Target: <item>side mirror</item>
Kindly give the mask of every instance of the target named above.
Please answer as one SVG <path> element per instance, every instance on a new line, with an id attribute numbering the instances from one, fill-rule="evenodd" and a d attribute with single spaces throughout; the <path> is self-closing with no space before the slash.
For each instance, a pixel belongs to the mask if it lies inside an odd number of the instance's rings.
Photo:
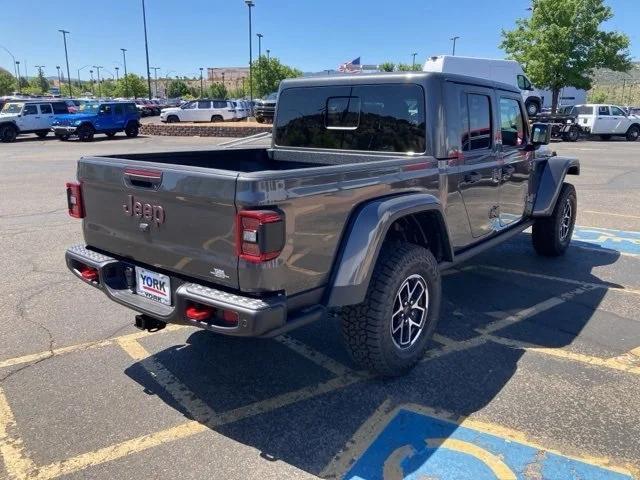
<path id="1" fill-rule="evenodd" d="M 551 131 L 549 124 L 539 123 L 534 123 L 532 127 L 531 134 L 531 144 L 534 148 L 543 145 L 547 145 L 550 143 Z"/>

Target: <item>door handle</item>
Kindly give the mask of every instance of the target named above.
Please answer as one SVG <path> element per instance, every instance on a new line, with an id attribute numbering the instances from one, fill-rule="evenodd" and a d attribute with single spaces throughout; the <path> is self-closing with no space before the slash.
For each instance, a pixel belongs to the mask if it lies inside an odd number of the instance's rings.
<path id="1" fill-rule="evenodd" d="M 482 174 L 477 172 L 472 172 L 465 175 L 464 178 L 465 183 L 472 184 L 472 183 L 476 183 L 482 180 Z"/>

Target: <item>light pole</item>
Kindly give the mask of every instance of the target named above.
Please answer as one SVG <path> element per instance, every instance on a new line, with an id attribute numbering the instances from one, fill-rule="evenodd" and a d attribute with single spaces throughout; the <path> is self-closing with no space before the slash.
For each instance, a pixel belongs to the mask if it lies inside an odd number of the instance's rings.
<path id="1" fill-rule="evenodd" d="M 253 93 L 252 70 L 252 9 L 255 5 L 252 0 L 245 0 L 246 5 L 248 6 L 249 14 L 249 83 L 250 97 L 250 101 L 253 101 Z"/>
<path id="2" fill-rule="evenodd" d="M 200 97 L 203 98 L 203 67 L 201 67 L 199 68 L 200 72 Z"/>
<path id="3" fill-rule="evenodd" d="M 150 67 L 150 69 L 154 70 L 154 80 L 155 96 L 157 99 L 158 95 L 157 74 L 157 71 L 161 68 L 159 67 Z"/>
<path id="4" fill-rule="evenodd" d="M 123 48 L 121 48 L 122 53 L 123 57 L 124 74 L 125 88 L 125 97 L 129 99 L 128 82 L 127 74 L 126 59 L 126 53 L 127 49 Z"/>
<path id="5" fill-rule="evenodd" d="M 270 55 L 270 49 L 266 49 L 267 56 L 267 60 L 269 63 Z"/>
<path id="6" fill-rule="evenodd" d="M 77 70 L 77 72 L 78 78 L 77 76 L 78 82 L 78 87 L 80 88 L 82 87 L 81 82 L 80 76 L 80 72 L 84 69 L 90 66 L 91 65 L 85 65 Z"/>
<path id="7" fill-rule="evenodd" d="M 59 85 L 58 83 L 59 89 L 60 94 L 62 94 L 62 85 L 60 73 L 60 66 L 56 66 L 58 77 Z"/>
<path id="8" fill-rule="evenodd" d="M 67 77 L 69 89 L 69 96 L 71 97 L 73 96 L 72 92 L 72 88 L 70 74 L 67 45 L 66 39 L 66 35 L 70 33 L 70 32 L 62 29 L 58 30 L 63 34 L 64 47 L 65 51 L 65 56 L 67 73 L 68 79 Z M 62 90 L 61 85 L 60 86 L 60 90 Z"/>
<path id="9" fill-rule="evenodd" d="M 0 44 L 0 48 L 1 48 L 7 52 L 11 57 L 13 61 L 14 65 L 14 70 L 16 78 L 17 79 L 18 79 L 17 64 L 18 66 L 19 62 L 16 62 L 14 55 L 5 47 L 1 45 Z"/>
<path id="10" fill-rule="evenodd" d="M 93 70 L 89 70 L 90 74 L 91 81 L 91 85 L 92 95 L 95 96 L 95 87 L 93 75 Z"/>
<path id="11" fill-rule="evenodd" d="M 113 67 L 115 68 L 116 74 L 116 80 L 118 83 L 119 79 L 119 67 L 117 66 Z"/>
<path id="12" fill-rule="evenodd" d="M 261 41 L 263 37 L 263 34 L 259 33 L 257 33 L 256 36 L 258 37 L 259 51 L 259 56 L 258 58 L 260 61 L 261 57 Z"/>
<path id="13" fill-rule="evenodd" d="M 415 59 L 417 55 L 417 53 L 415 52 L 411 54 L 412 56 L 412 69 L 415 70 Z"/>
<path id="14" fill-rule="evenodd" d="M 461 38 L 460 37 L 460 36 L 455 36 L 449 39 L 453 42 L 452 55 L 453 56 L 455 56 L 456 45 L 456 41 Z"/>
<path id="15" fill-rule="evenodd" d="M 150 100 L 152 98 L 151 89 L 150 69 L 149 58 L 148 41 L 147 34 L 146 15 L 145 0 L 142 0 L 143 19 L 144 29 L 145 42 L 146 60 L 147 71 L 148 91 L 148 96 Z"/>
<path id="16" fill-rule="evenodd" d="M 20 67 L 20 61 L 15 61 L 15 64 L 17 68 L 17 72 L 18 78 L 17 76 L 18 84 L 18 93 L 21 94 L 21 86 Z"/>
<path id="17" fill-rule="evenodd" d="M 100 66 L 95 66 L 94 64 L 93 68 L 95 68 L 97 72 L 98 91 L 98 98 L 102 97 L 101 96 L 101 90 L 100 69 L 104 67 Z"/>

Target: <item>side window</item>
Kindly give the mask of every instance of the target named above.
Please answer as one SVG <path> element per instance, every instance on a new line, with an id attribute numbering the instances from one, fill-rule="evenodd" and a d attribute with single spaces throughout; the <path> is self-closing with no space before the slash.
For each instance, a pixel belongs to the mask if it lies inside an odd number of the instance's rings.
<path id="1" fill-rule="evenodd" d="M 64 102 L 57 102 L 50 104 L 53 108 L 53 112 L 56 114 L 64 114 L 69 113 L 69 106 Z"/>
<path id="2" fill-rule="evenodd" d="M 124 115 L 124 105 L 120 104 L 116 104 L 114 108 L 116 116 L 117 115 Z"/>
<path id="3" fill-rule="evenodd" d="M 463 92 L 460 100 L 462 124 L 462 134 L 461 143 L 463 151 L 467 151 L 485 149 L 491 148 L 492 142 L 491 112 L 490 103 L 490 99 L 488 96 L 479 94 L 470 94 Z"/>
<path id="4" fill-rule="evenodd" d="M 105 115 L 111 115 L 112 111 L 112 106 L 107 104 L 104 104 L 99 107 L 99 113 Z"/>
<path id="5" fill-rule="evenodd" d="M 216 100 L 217 101 L 213 101 L 213 108 L 220 109 L 226 108 L 227 107 L 227 103 L 226 101 L 222 101 Z"/>
<path id="6" fill-rule="evenodd" d="M 183 109 L 195 109 L 196 107 L 196 102 L 190 102 L 180 107 Z"/>
<path id="7" fill-rule="evenodd" d="M 523 116 L 520 107 L 520 103 L 516 100 L 508 98 L 500 98 L 500 119 L 502 142 L 503 146 L 520 147 L 526 143 L 526 136 Z"/>
<path id="8" fill-rule="evenodd" d="M 41 104 L 39 105 L 41 114 L 52 114 L 53 112 L 51 105 L 47 104 Z"/>
<path id="9" fill-rule="evenodd" d="M 28 104 L 30 105 L 25 105 L 23 112 L 24 115 L 37 115 L 38 113 L 38 111 L 37 106 L 33 104 Z"/>
<path id="10" fill-rule="evenodd" d="M 598 115 L 603 116 L 608 116 L 610 115 L 608 106 L 599 106 L 598 109 Z"/>
<path id="11" fill-rule="evenodd" d="M 126 112 L 130 114 L 135 114 L 138 112 L 137 109 L 136 105 L 132 103 L 128 103 L 127 105 L 126 103 Z"/>
<path id="12" fill-rule="evenodd" d="M 522 90 L 526 89 L 525 84 L 525 77 L 522 75 L 517 75 L 517 83 L 518 87 Z"/>
<path id="13" fill-rule="evenodd" d="M 615 106 L 611 106 L 611 114 L 617 116 L 626 116 L 624 112 L 619 108 Z"/>
<path id="14" fill-rule="evenodd" d="M 197 104 L 197 108 L 200 109 L 210 109 L 211 107 L 211 102 L 209 101 L 198 101 Z"/>

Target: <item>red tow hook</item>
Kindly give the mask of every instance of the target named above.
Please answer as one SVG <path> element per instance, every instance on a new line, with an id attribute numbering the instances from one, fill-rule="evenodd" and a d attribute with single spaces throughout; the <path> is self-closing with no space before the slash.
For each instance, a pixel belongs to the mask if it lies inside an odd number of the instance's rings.
<path id="1" fill-rule="evenodd" d="M 204 321 L 208 319 L 213 316 L 215 310 L 214 308 L 202 305 L 192 305 L 187 308 L 185 313 L 187 318 L 194 321 Z"/>
<path id="2" fill-rule="evenodd" d="M 93 281 L 98 281 L 99 277 L 98 270 L 95 268 L 84 265 L 79 270 L 81 276 L 84 280 L 95 282 Z"/>

